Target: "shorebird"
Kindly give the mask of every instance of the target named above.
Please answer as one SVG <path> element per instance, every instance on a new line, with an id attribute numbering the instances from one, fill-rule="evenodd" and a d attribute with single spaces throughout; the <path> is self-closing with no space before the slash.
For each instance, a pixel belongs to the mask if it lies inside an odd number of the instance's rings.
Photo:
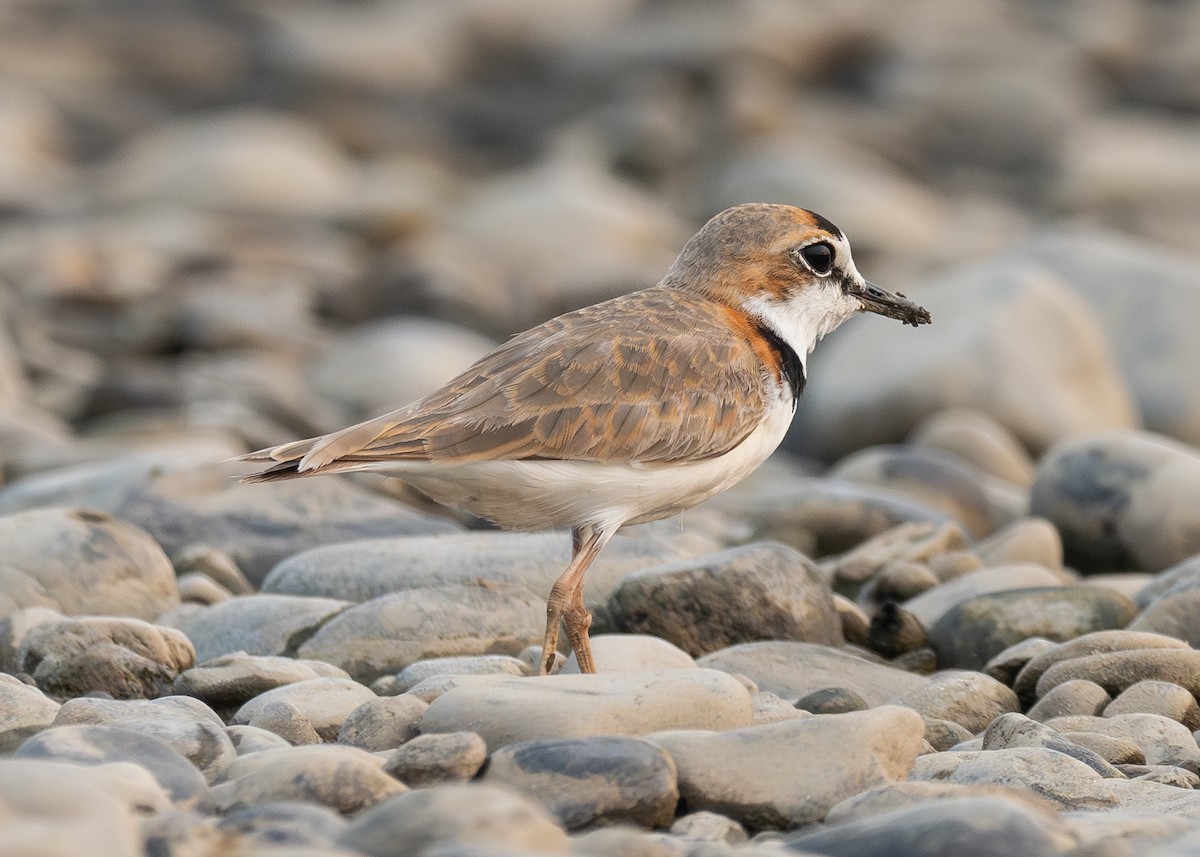
<path id="1" fill-rule="evenodd" d="M 249 453 L 242 460 L 270 465 L 242 481 L 259 482 L 366 470 L 400 478 L 439 503 L 515 529 L 571 528 L 574 556 L 549 593 L 540 671 L 547 674 L 554 661 L 561 621 L 582 672 L 595 672 L 588 633 L 592 619 L 583 602 L 583 575 L 611 537 L 623 526 L 670 517 L 730 487 L 758 467 L 781 443 L 806 380 L 806 360 L 818 340 L 855 314 L 865 310 L 915 325 L 931 322 L 929 312 L 903 297 L 865 281 L 856 269 L 845 234 L 826 218 L 807 210 L 783 205 L 745 204 L 718 213 L 690 239 L 658 285 L 555 317 L 506 341 L 434 393 L 386 415 L 329 434 Z"/>

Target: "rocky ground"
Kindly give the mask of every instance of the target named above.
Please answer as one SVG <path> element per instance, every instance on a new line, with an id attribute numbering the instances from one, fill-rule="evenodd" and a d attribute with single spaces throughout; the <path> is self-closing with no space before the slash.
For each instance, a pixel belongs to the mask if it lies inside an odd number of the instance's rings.
<path id="1" fill-rule="evenodd" d="M 909 857 L 1183 857 L 1200 849 L 1200 337 L 1200 4 L 1184 2 L 660 0 L 406 0 L 181 2 L 18 0 L 0 10 L 0 854 L 178 857 L 538 857 L 720 857 L 797 854 Z M 568 658 L 551 677 L 533 677 L 548 586 L 568 561 L 566 533 L 496 533 L 436 509 L 398 484 L 333 478 L 242 487 L 228 457 L 382 412 L 426 393 L 511 333 L 568 308 L 655 282 L 697 223 L 729 203 L 782 200 L 819 210 L 846 229 L 864 274 L 927 305 L 935 323 L 916 331 L 870 317 L 852 322 L 818 349 L 788 448 L 739 487 L 680 517 L 618 535 L 587 577 L 599 675 L 582 677 Z"/>

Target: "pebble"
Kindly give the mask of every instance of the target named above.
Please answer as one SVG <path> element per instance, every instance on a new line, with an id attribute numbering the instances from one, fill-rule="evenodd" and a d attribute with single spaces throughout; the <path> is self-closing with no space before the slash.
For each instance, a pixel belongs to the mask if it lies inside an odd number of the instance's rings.
<path id="1" fill-rule="evenodd" d="M 1179 722 L 1192 731 L 1200 730 L 1200 710 L 1193 695 L 1186 689 L 1170 682 L 1144 680 L 1131 685 L 1123 691 L 1105 707 L 1103 713 L 1106 718 L 1131 713 L 1141 713 L 1158 714 Z"/>
<path id="2" fill-rule="evenodd" d="M 1043 637 L 1030 637 L 1003 650 L 988 661 L 983 668 L 984 673 L 1007 685 L 1012 686 L 1018 674 L 1032 658 L 1046 651 L 1055 648 L 1058 644 Z"/>
<path id="3" fill-rule="evenodd" d="M 1199 497 L 1190 493 L 1200 472 L 1200 453 L 1173 440 L 1147 432 L 1113 430 L 1081 436 L 1054 449 L 1040 461 L 1030 497 L 1030 512 L 1052 521 L 1061 534 L 1068 561 L 1086 571 L 1135 570 L 1160 571 L 1200 553 L 1200 520 L 1190 510 L 1200 508 Z"/>
<path id="4" fill-rule="evenodd" d="M 323 662 L 286 657 L 253 655 L 239 651 L 211 658 L 183 672 L 175 679 L 173 690 L 178 694 L 196 697 L 214 706 L 225 707 L 239 706 L 262 693 L 285 685 L 317 678 L 349 678 L 343 670 Z"/>
<path id="5" fill-rule="evenodd" d="M 646 635 L 621 633 L 595 635 L 591 637 L 594 660 L 597 672 L 633 672 L 651 670 L 696 668 L 696 664 L 692 656 L 677 646 L 659 637 Z M 579 674 L 578 663 L 573 651 L 559 671 L 563 674 Z"/>
<path id="6" fill-rule="evenodd" d="M 112 778 L 106 775 L 105 767 L 90 769 L 68 764 L 28 759 L 0 759 L 0 806 L 4 807 L 7 822 L 0 828 L 0 851 L 6 854 L 88 854 L 94 857 L 137 857 L 144 852 L 136 814 L 114 791 Z"/>
<path id="7" fill-rule="evenodd" d="M 491 754 L 481 781 L 485 784 L 504 786 L 529 797 L 538 803 L 566 830 L 575 830 L 596 825 L 629 824 L 650 828 L 666 828 L 673 822 L 680 795 L 674 761 L 662 749 L 647 741 L 634 738 L 612 736 L 524 742 L 505 746 Z"/>
<path id="8" fill-rule="evenodd" d="M 225 732 L 230 738 L 239 756 L 247 755 L 264 750 L 279 749 L 292 746 L 288 740 L 275 733 L 259 727 L 246 725 L 226 726 Z"/>
<path id="9" fill-rule="evenodd" d="M 987 568 L 957 577 L 904 602 L 903 609 L 917 618 L 926 629 L 931 629 L 953 608 L 980 595 L 1039 587 L 1057 586 L 1062 583 L 1061 577 L 1049 569 L 1029 563 L 1022 563 Z"/>
<path id="10" fill-rule="evenodd" d="M 939 510 L 962 525 L 969 534 L 976 538 L 984 536 L 1014 521 L 1023 511 L 1026 503 L 1024 492 L 1018 487 L 994 478 L 957 456 L 934 449 L 916 446 L 872 446 L 854 453 L 838 461 L 830 471 L 829 476 L 908 494 L 923 504 Z"/>
<path id="11" fill-rule="evenodd" d="M 571 851 L 569 839 L 563 831 L 536 802 L 508 790 L 484 784 L 434 786 L 396 796 L 357 816 L 339 840 L 339 844 L 371 857 L 389 857 L 395 853 L 396 843 L 403 843 L 408 854 L 423 855 L 451 846 L 474 846 L 493 849 L 529 850 L 536 853 L 567 854 Z"/>
<path id="12" fill-rule="evenodd" d="M 1032 702 L 1036 697 L 1036 689 L 1042 675 L 1050 668 L 1060 662 L 1102 653 L 1154 648 L 1179 649 L 1188 649 L 1186 644 L 1176 639 L 1151 633 L 1114 630 L 1087 634 L 1057 645 L 1050 649 L 1035 655 L 1019 672 L 1012 686 L 1024 703 Z"/>
<path id="13" fill-rule="evenodd" d="M 1090 716 L 1099 715 L 1112 700 L 1104 688 L 1093 682 L 1081 679 L 1064 682 L 1052 688 L 1040 697 L 1028 711 L 1029 718 L 1042 722 L 1061 716 L 1081 714 Z"/>
<path id="14" fill-rule="evenodd" d="M 380 752 L 398 747 L 417 736 L 421 718 L 428 707 L 427 703 L 417 697 L 407 694 L 368 699 L 352 710 L 342 722 L 337 738 L 337 743 L 358 747 L 371 752 Z"/>
<path id="15" fill-rule="evenodd" d="M 840 857 L 917 857 L 921 855 L 971 854 L 975 857 L 1005 857 L 1017 853 L 1031 857 L 1055 857 L 1062 853 L 1060 840 L 1046 830 L 1046 823 L 1016 801 L 1002 797 L 960 797 L 898 810 L 814 831 L 803 831 L 788 838 L 789 847 L 802 853 L 816 853 Z"/>
<path id="16" fill-rule="evenodd" d="M 721 732 L 695 731 L 659 732 L 648 739 L 665 748 L 678 769 L 680 797 L 689 810 L 709 810 L 735 819 L 751 830 L 786 829 L 820 821 L 831 806 L 866 788 L 906 777 L 921 747 L 925 722 L 910 710 L 890 705 L 868 711 L 813 717 Z"/>
<path id="17" fill-rule="evenodd" d="M 26 738 L 51 725 L 60 709 L 60 704 L 47 697 L 34 686 L 28 685 L 11 675 L 0 673 L 0 753 L 10 753 Z"/>
<path id="18" fill-rule="evenodd" d="M 709 811 L 696 811 L 679 816 L 672 824 L 669 831 L 672 835 L 692 842 L 710 842 L 735 845 L 745 842 L 748 837 L 745 828 L 735 820 L 723 815 Z"/>
<path id="19" fill-rule="evenodd" d="M 617 628 L 623 632 L 655 635 L 673 643 L 694 657 L 740 643 L 763 639 L 804 641 L 835 646 L 842 642 L 841 625 L 832 601 L 830 588 L 807 557 L 787 545 L 771 542 L 758 542 L 717 553 L 670 563 L 630 574 L 620 581 L 610 599 L 608 614 Z"/>
<path id="20" fill-rule="evenodd" d="M 946 670 L 935 673 L 919 687 L 895 697 L 892 702 L 914 709 L 927 717 L 958 723 L 973 734 L 980 732 L 998 717 L 1006 713 L 1019 711 L 1019 702 L 1012 690 L 982 673 L 963 670 Z"/>
<path id="21" fill-rule="evenodd" d="M 465 782 L 474 778 L 488 759 L 488 748 L 482 737 L 471 731 L 417 735 L 392 752 L 385 761 L 384 771 L 412 788 L 420 788 L 444 783 Z"/>
<path id="22" fill-rule="evenodd" d="M 217 829 L 227 836 L 236 837 L 241 848 L 256 848 L 266 851 L 284 847 L 297 848 L 311 848 L 332 847 L 349 824 L 344 818 L 331 810 L 320 805 L 281 801 L 252 806 L 229 812 L 218 821 Z"/>
<path id="23" fill-rule="evenodd" d="M 1084 763 L 1054 750 L 1037 747 L 1019 747 L 984 751 L 957 751 L 926 754 L 918 757 L 910 776 L 912 780 L 997 785 L 1032 792 L 1064 809 L 1097 811 L 1117 808 L 1121 805 L 1118 797 L 1096 771 Z"/>
<path id="24" fill-rule="evenodd" d="M 395 680 L 388 685 L 390 695 L 405 693 L 426 679 L 437 676 L 450 675 L 472 675 L 495 674 L 518 676 L 530 675 L 530 670 L 526 664 L 514 657 L 503 655 L 478 655 L 423 659 L 409 665 L 395 675 Z"/>
<path id="25" fill-rule="evenodd" d="M 204 775 L 188 760 L 162 739 L 124 726 L 80 724 L 55 726 L 39 732 L 21 744 L 14 757 L 18 759 L 63 761 L 85 766 L 106 765 L 119 762 L 130 762 L 150 773 L 179 810 L 211 811 L 213 799 Z"/>
<path id="26" fill-rule="evenodd" d="M 524 678 L 505 678 L 482 685 L 466 685 L 447 691 L 433 700 L 421 721 L 421 733 L 475 731 L 483 737 L 490 749 L 526 740 L 612 735 L 636 736 L 669 729 L 731 729 L 750 724 L 753 714 L 751 695 L 738 680 L 720 671 L 690 669 L 587 675 L 564 675 Z"/>
<path id="27" fill-rule="evenodd" d="M 300 801 L 322 805 L 344 815 L 354 814 L 408 790 L 405 786 L 382 771 L 382 760 L 357 748 L 332 745 L 317 745 L 268 750 L 241 756 L 225 769 L 211 793 L 218 812 L 222 814 L 247 807 L 283 801 Z"/>
<path id="28" fill-rule="evenodd" d="M 1037 681 L 1036 691 L 1040 696 L 1063 682 L 1075 679 L 1086 679 L 1098 684 L 1111 694 L 1119 694 L 1140 681 L 1156 680 L 1180 685 L 1195 695 L 1200 689 L 1200 653 L 1190 649 L 1145 649 L 1139 650 L 1108 652 L 1076 658 L 1058 663 L 1048 668 Z"/>
<path id="29" fill-rule="evenodd" d="M 312 726 L 322 741 L 334 741 L 348 716 L 361 705 L 377 698 L 370 689 L 349 679 L 328 677 L 303 680 L 270 690 L 256 696 L 243 705 L 233 716 L 230 725 L 262 725 L 254 721 L 274 703 L 289 705 Z"/>
<path id="30" fill-rule="evenodd" d="M 1052 523 L 1044 518 L 1024 517 L 1017 520 L 995 532 L 975 546 L 975 552 L 985 566 L 991 567 L 1009 564 L 1028 563 L 1054 570 L 1061 570 L 1063 566 L 1063 549 L 1061 537 Z"/>
<path id="31" fill-rule="evenodd" d="M 70 697 L 100 691 L 119 699 L 150 698 L 169 693 L 176 676 L 194 664 L 195 653 L 189 639 L 176 630 L 133 619 L 98 617 L 77 617 L 37 625 L 22 639 L 17 658 L 19 668 L 31 675 L 39 687 L 51 695 Z"/>
<path id="32" fill-rule="evenodd" d="M 137 527 L 103 513 L 83 508 L 46 508 L 0 516 L 0 549 L 5 553 L 6 573 L 0 581 L 0 618 L 22 607 L 46 607 L 68 615 L 90 614 L 119 616 L 150 620 L 181 600 L 174 573 L 166 554 L 148 534 Z"/>
<path id="33" fill-rule="evenodd" d="M 58 711 L 53 725 L 96 724 L 117 726 L 157 737 L 190 761 L 203 773 L 209 783 L 213 782 L 221 770 L 237 756 L 231 740 L 224 730 L 225 725 L 221 718 L 201 701 L 187 697 L 167 696 L 152 700 L 111 700 L 96 698 L 79 698 L 66 701 Z"/>
<path id="34" fill-rule="evenodd" d="M 331 599 L 269 594 L 257 594 L 230 599 L 177 618 L 174 623 L 196 646 L 197 662 L 203 663 L 222 656 L 237 653 L 261 656 L 293 654 L 298 641 L 306 639 L 332 617 L 349 607 L 350 603 Z"/>
<path id="35" fill-rule="evenodd" d="M 908 438 L 909 443 L 917 447 L 940 450 L 955 455 L 991 476 L 1019 486 L 1026 486 L 1033 482 L 1035 463 L 1014 435 L 1001 423 L 981 411 L 966 409 L 950 409 L 935 413 L 917 425 Z"/>
<path id="36" fill-rule="evenodd" d="M 875 535 L 840 556 L 825 560 L 821 566 L 833 577 L 836 589 L 857 589 L 886 568 L 897 562 L 914 563 L 925 563 L 948 552 L 967 548 L 971 542 L 960 525 L 953 523 L 926 521 L 914 521 L 900 524 Z"/>
<path id="37" fill-rule="evenodd" d="M 1090 731 L 1131 742 L 1143 751 L 1147 765 L 1173 765 L 1195 773 L 1200 771 L 1200 750 L 1189 729 L 1177 722 L 1159 714 L 1119 714 L 1111 717 L 1068 716 L 1049 721 L 1045 724 L 1058 731 L 1085 732 Z"/>
<path id="38" fill-rule="evenodd" d="M 1114 765 L 1120 768 L 1130 765 L 1145 765 L 1145 755 L 1137 745 L 1130 741 L 1094 732 L 1081 732 L 1061 731 L 1062 736 L 1077 745 L 1091 750 Z"/>
<path id="39" fill-rule="evenodd" d="M 1123 774 L 1103 757 L 1091 750 L 1073 742 L 1050 727 L 1015 712 L 1001 715 L 989 724 L 982 736 L 982 749 L 986 751 L 1022 747 L 1040 747 L 1056 751 L 1082 762 L 1105 778 L 1124 778 Z"/>
<path id="40" fill-rule="evenodd" d="M 856 694 L 872 707 L 884 704 L 895 696 L 912 691 L 924 684 L 925 678 L 858 656 L 847 650 L 807 643 L 779 641 L 740 644 L 705 656 L 698 661 L 699 666 L 748 677 L 762 690 L 769 691 L 786 700 L 798 700 L 814 692 L 835 689 Z"/>
<path id="41" fill-rule="evenodd" d="M 1200 606 L 1200 588 L 1185 583 L 1177 586 L 1151 601 L 1128 626 L 1129 630 L 1163 634 L 1183 641 L 1194 647 L 1200 644 L 1200 624 L 1196 620 L 1197 610 Z"/>
<path id="42" fill-rule="evenodd" d="M 1137 610 L 1131 599 L 1112 590 L 1083 586 L 1054 586 L 1014 590 L 977 596 L 954 606 L 929 630 L 930 642 L 943 666 L 979 669 L 991 658 L 1011 645 L 1033 636 L 1065 640 L 1095 631 L 1122 628 L 1131 621 Z"/>

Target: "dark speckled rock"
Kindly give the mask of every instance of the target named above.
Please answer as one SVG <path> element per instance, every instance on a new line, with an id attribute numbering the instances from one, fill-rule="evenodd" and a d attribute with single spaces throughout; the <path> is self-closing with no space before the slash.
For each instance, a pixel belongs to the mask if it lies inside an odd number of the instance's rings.
<path id="1" fill-rule="evenodd" d="M 567 829 L 577 829 L 599 824 L 629 823 L 647 827 L 665 828 L 672 823 L 679 794 L 675 766 L 664 750 L 643 740 L 618 737 L 589 738 L 526 742 L 505 747 L 492 754 L 483 778 L 484 783 L 506 786 L 527 795 L 539 803 Z"/>

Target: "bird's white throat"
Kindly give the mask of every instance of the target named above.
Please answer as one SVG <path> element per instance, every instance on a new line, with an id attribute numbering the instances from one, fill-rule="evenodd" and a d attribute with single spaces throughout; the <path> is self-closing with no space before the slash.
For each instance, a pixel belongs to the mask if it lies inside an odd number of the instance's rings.
<path id="1" fill-rule="evenodd" d="M 824 282 L 806 288 L 788 300 L 775 300 L 763 295 L 752 298 L 745 305 L 745 310 L 763 321 L 794 350 L 807 369 L 807 357 L 819 340 L 862 309 L 861 301 L 845 294 L 836 282 Z"/>

